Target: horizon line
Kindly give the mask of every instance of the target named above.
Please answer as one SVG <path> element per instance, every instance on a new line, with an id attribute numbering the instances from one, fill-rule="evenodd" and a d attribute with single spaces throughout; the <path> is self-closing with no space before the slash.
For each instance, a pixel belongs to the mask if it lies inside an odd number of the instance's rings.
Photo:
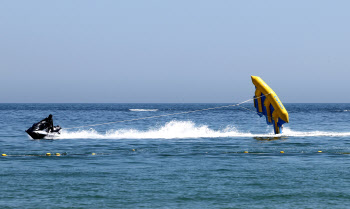
<path id="1" fill-rule="evenodd" d="M 0 104 L 237 104 L 241 102 L 239 102 L 0 102 Z M 282 104 L 350 104 L 350 102 L 285 102 Z M 251 101 L 249 102 L 245 102 L 248 103 L 254 103 Z"/>

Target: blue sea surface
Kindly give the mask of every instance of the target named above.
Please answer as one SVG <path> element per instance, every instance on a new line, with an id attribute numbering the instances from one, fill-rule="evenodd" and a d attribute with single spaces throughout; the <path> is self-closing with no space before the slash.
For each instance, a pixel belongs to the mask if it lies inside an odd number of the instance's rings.
<path id="1" fill-rule="evenodd" d="M 228 104 L 4 104 L 0 105 L 0 154 L 4 153 L 8 156 L 0 156 L 0 208 L 346 208 L 350 207 L 350 104 L 284 104 L 289 113 L 290 123 L 284 125 L 283 135 L 274 135 L 272 126 L 266 125 L 265 118 L 260 118 L 254 111 L 253 104 L 244 104 L 240 107 L 231 107 L 159 117 L 152 117 L 228 105 Z M 53 114 L 55 124 L 64 127 L 60 136 L 42 140 L 33 140 L 23 131 L 47 116 Z M 116 121 L 125 121 L 96 126 L 86 126 Z M 141 120 L 132 119 L 145 118 Z"/>

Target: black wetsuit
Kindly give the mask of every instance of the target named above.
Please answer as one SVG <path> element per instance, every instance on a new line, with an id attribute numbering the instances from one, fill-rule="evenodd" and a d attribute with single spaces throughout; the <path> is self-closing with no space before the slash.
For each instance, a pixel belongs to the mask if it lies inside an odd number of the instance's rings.
<path id="1" fill-rule="evenodd" d="M 54 128 L 53 123 L 52 115 L 51 114 L 46 118 L 44 119 L 39 122 L 40 123 L 45 121 L 45 124 L 48 129 L 49 132 L 52 132 L 53 130 L 53 126 Z"/>

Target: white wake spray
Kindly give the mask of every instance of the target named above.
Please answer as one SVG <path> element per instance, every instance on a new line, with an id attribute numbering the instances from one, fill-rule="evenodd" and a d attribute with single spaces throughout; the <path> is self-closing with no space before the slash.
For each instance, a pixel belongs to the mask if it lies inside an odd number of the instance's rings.
<path id="1" fill-rule="evenodd" d="M 65 131 L 63 130 L 61 134 L 58 138 L 61 139 L 127 139 L 171 139 L 180 138 L 178 139 L 187 138 L 209 138 L 232 137 L 277 137 L 281 136 L 300 137 L 309 137 L 320 136 L 339 137 L 350 136 L 350 132 L 323 132 L 321 131 L 305 132 L 294 131 L 288 128 L 283 129 L 283 134 L 276 135 L 272 132 L 267 134 L 253 134 L 248 132 L 242 132 L 238 131 L 235 127 L 227 127 L 221 130 L 215 130 L 211 129 L 206 125 L 197 125 L 190 121 L 171 121 L 160 127 L 151 129 L 144 131 L 133 129 L 128 129 L 110 130 L 104 133 L 97 132 L 93 129 L 86 130 L 70 131 Z"/>
<path id="2" fill-rule="evenodd" d="M 283 134 L 280 135 L 287 136 L 304 137 L 312 137 L 321 136 L 338 137 L 343 137 L 350 136 L 350 132 L 335 132 L 317 131 L 304 132 L 300 131 L 294 131 L 289 128 L 284 128 L 283 130 Z"/>
<path id="3" fill-rule="evenodd" d="M 194 123 L 190 121 L 171 121 L 162 126 L 158 128 L 150 129 L 146 131 L 142 131 L 134 129 L 128 129 L 110 130 L 105 133 L 99 133 L 93 129 L 87 130 L 82 130 L 71 132 L 63 131 L 59 137 L 60 138 L 87 138 L 110 139 L 121 139 L 125 138 L 140 139 L 162 139 L 185 138 L 202 138 L 206 137 L 213 138 L 223 137 L 246 136 L 254 136 L 253 134 L 247 133 L 241 133 L 237 131 L 234 127 L 228 127 L 222 130 L 214 130 L 210 129 L 207 125 L 200 125 L 198 126 Z"/>

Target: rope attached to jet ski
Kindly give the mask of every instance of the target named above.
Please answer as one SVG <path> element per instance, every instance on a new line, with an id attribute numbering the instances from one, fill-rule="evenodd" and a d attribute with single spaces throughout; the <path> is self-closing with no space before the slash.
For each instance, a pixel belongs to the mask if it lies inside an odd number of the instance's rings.
<path id="1" fill-rule="evenodd" d="M 261 97 L 257 97 L 235 104 L 209 108 L 183 112 L 168 114 L 160 115 L 156 116 L 152 116 L 140 118 L 125 120 L 111 122 L 96 124 L 80 126 L 73 127 L 67 128 L 61 128 L 66 130 L 71 129 L 87 127 L 90 127 L 104 125 L 116 123 L 128 122 L 133 121 L 143 120 L 147 119 L 163 117 L 171 116 L 175 115 L 186 114 L 197 112 L 206 111 L 211 110 L 224 108 L 238 106 L 245 103 L 253 100 L 259 98 L 269 95 L 271 93 L 264 95 L 259 96 Z M 243 108 L 246 109 L 248 108 Z"/>

